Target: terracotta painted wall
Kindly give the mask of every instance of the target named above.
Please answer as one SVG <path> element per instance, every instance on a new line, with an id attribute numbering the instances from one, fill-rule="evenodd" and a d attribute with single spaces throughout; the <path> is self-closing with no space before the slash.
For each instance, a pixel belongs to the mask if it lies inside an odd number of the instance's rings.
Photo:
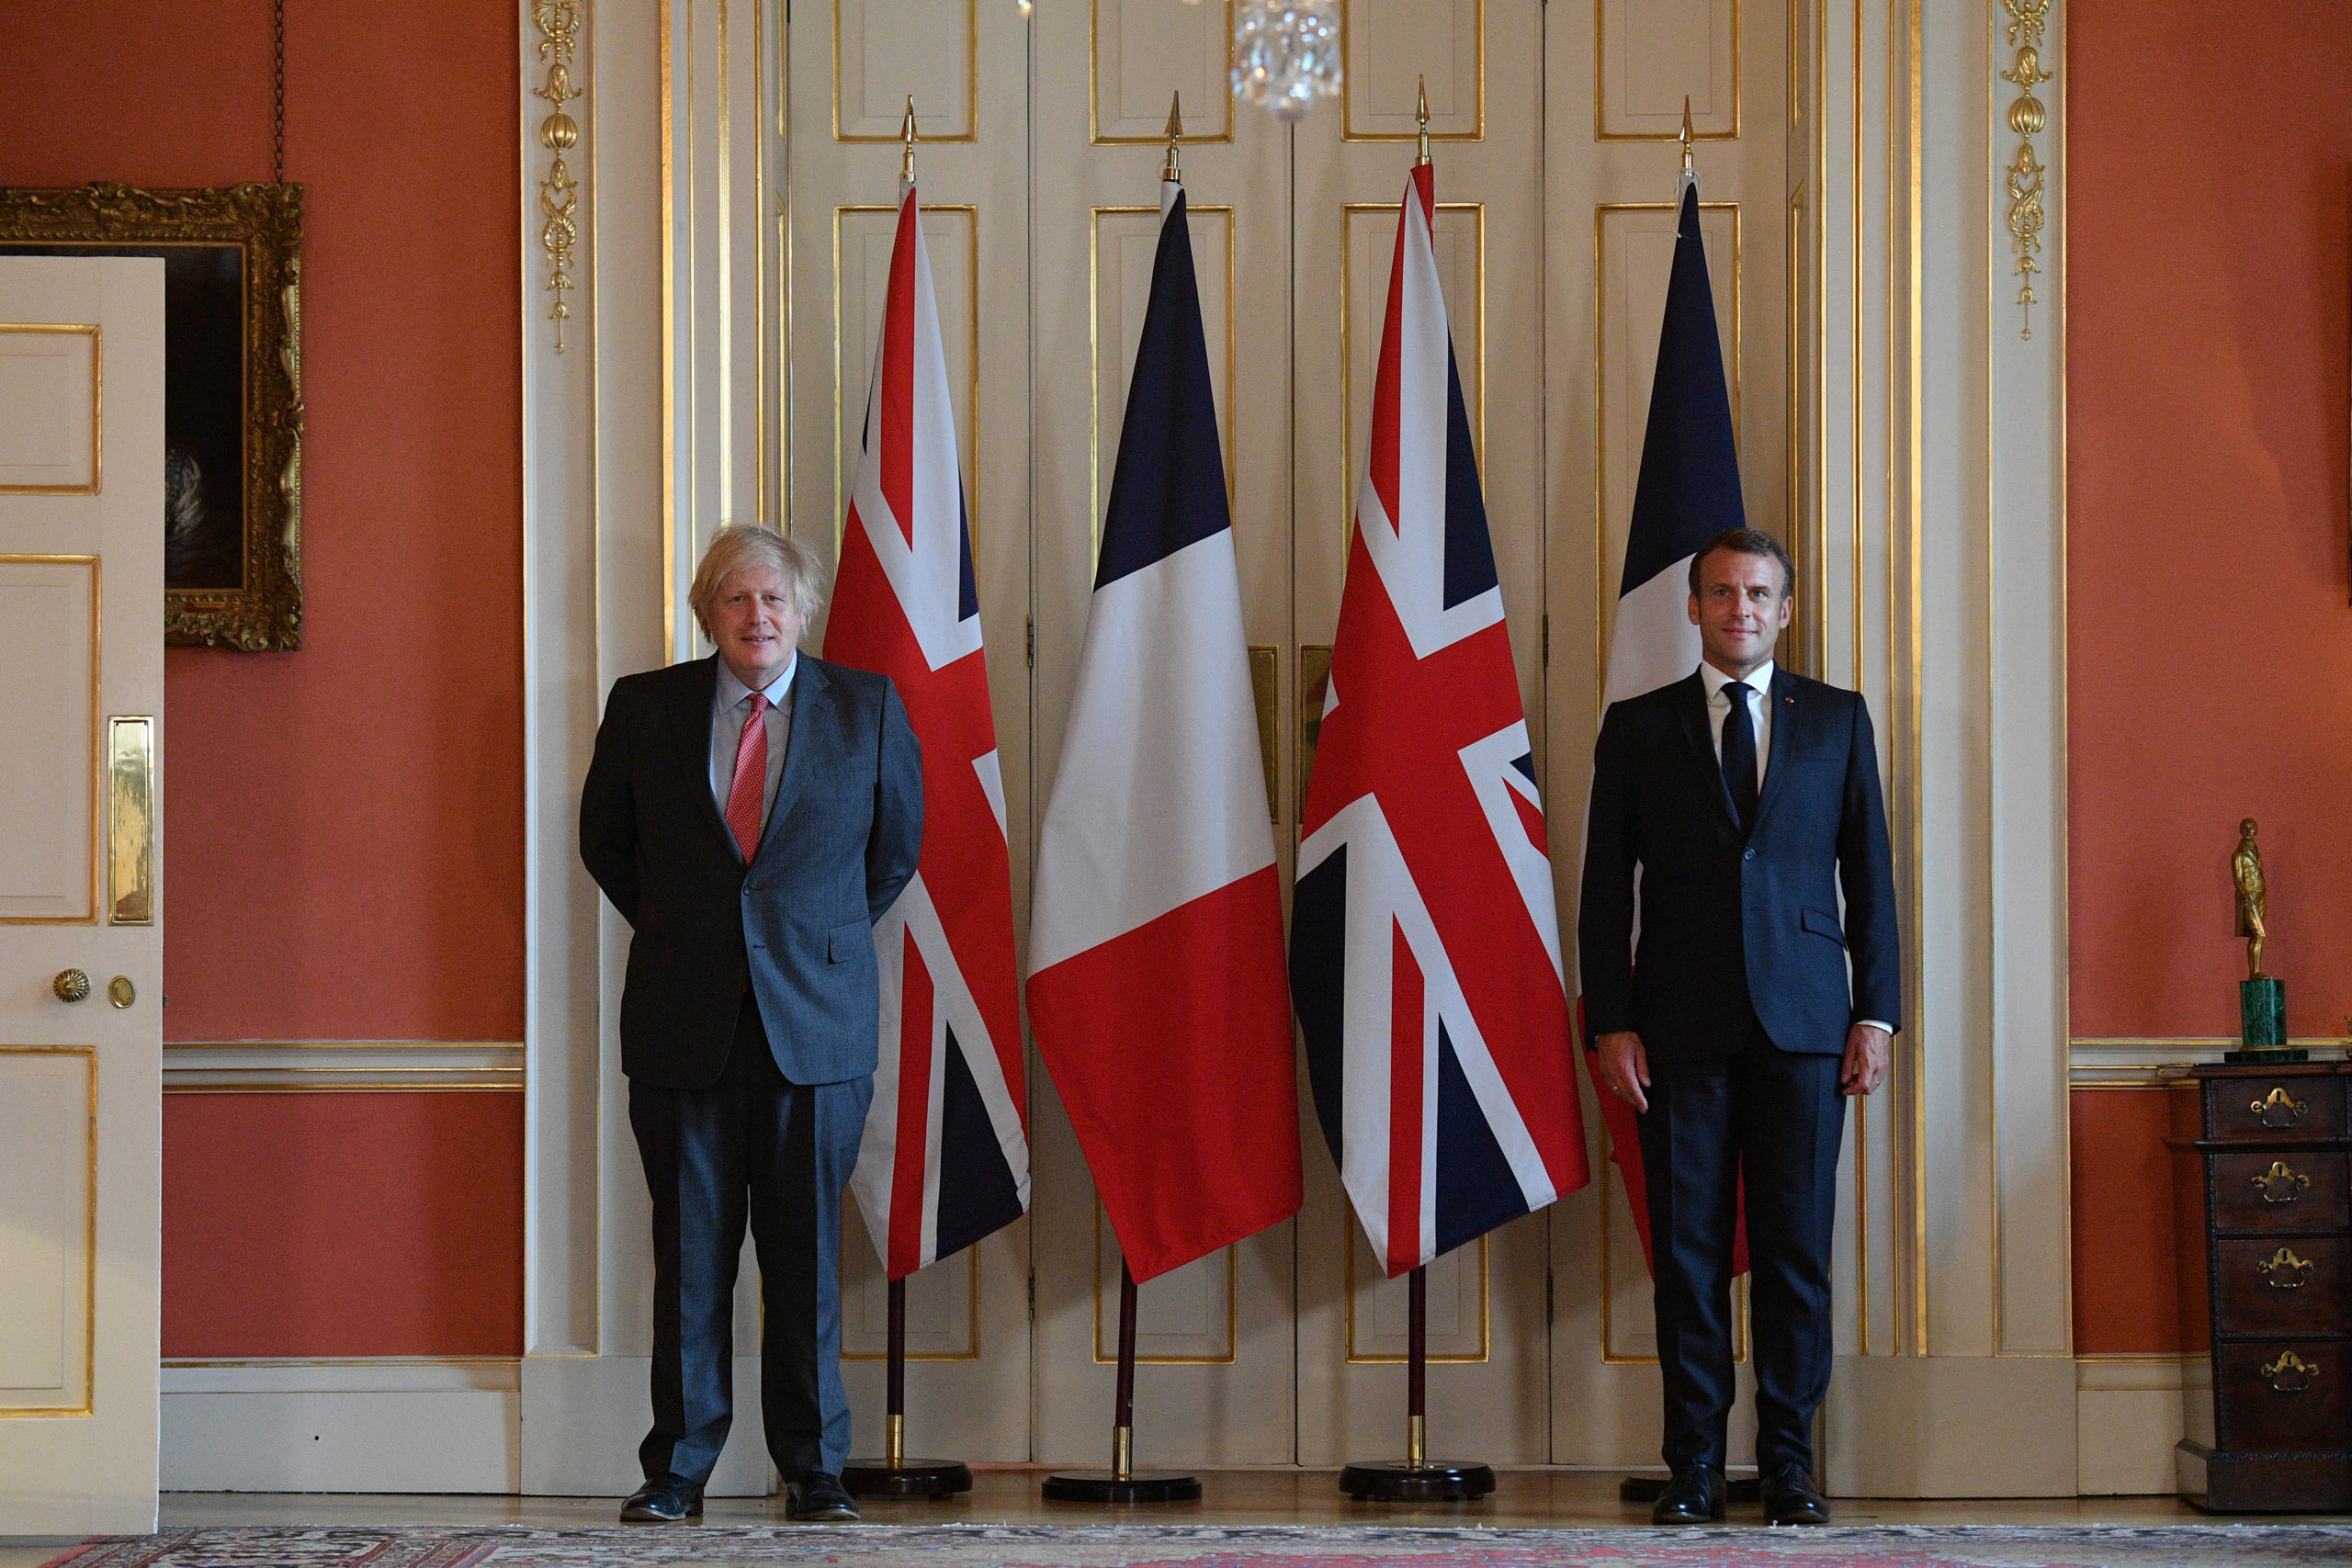
<path id="1" fill-rule="evenodd" d="M 2076 1037 L 2211 1037 L 2233 1034 L 2244 946 L 2234 940 L 2227 862 L 2242 816 L 2258 819 L 2271 890 L 2267 969 L 2286 978 L 2290 1034 L 2342 1038 L 2352 996 L 2352 608 L 2347 608 L 2347 387 L 2352 370 L 2352 32 L 2342 0 L 2297 0 L 2233 12 L 2219 41 L 2211 7 L 2187 0 L 2072 0 L 2064 73 L 2070 157 L 2069 349 L 2070 859 L 2073 1032 Z M 2076 1341 L 2080 1349 L 2163 1351 L 2159 1248 L 2085 1250 L 2117 1204 L 2153 1226 L 2164 1210 L 2157 1192 L 2119 1194 L 2092 1171 L 2160 1176 L 2145 1143 L 2162 1128 L 2161 1094 L 2075 1094 Z"/>
<path id="2" fill-rule="evenodd" d="M 312 0 L 287 5 L 287 176 L 305 186 L 305 649 L 280 656 L 174 649 L 166 658 L 165 1040 L 403 1040 L 519 1041 L 523 1018 L 519 290 L 516 8 L 509 0 L 391 0 L 359 10 Z M 220 185 L 270 176 L 270 7 L 267 1 L 9 0 L 0 19 L 0 184 Z M 341 1165 L 309 1167 L 327 1146 L 296 1132 L 318 1109 L 274 1098 L 216 1127 L 220 1103 L 174 1097 L 165 1109 L 173 1179 L 209 1192 L 279 1188 L 270 1223 L 306 1235 L 342 1225 L 351 1245 L 393 1254 L 414 1239 L 381 1216 L 426 1199 L 416 1157 L 392 1160 L 380 1202 L 360 1202 Z M 279 1315 L 225 1340 L 204 1322 L 196 1236 L 232 1253 L 239 1223 L 232 1209 L 200 1232 L 172 1231 L 166 1312 L 186 1343 L 231 1344 L 240 1355 L 311 1354 L 318 1324 Z M 484 1348 L 483 1320 L 425 1302 L 428 1258 L 376 1280 L 413 1353 Z M 482 1114 L 453 1096 L 379 1096 L 347 1107 L 350 1129 L 438 1149 Z M 519 1215 L 502 1235 L 468 1240 L 473 1265 L 519 1278 Z M 520 1147 L 501 1147 L 476 1179 L 520 1189 Z M 175 1226 L 197 1212 L 166 1190 Z"/>
<path id="3" fill-rule="evenodd" d="M 484 1179 L 484 1173 L 521 1171 L 524 1098 L 516 1093 L 372 1091 L 354 1093 L 180 1094 L 170 1098 L 164 1126 L 162 1343 L 164 1356 L 213 1359 L 257 1356 L 506 1356 L 517 1354 L 522 1334 L 522 1280 L 515 1249 L 523 1224 L 521 1181 Z"/>

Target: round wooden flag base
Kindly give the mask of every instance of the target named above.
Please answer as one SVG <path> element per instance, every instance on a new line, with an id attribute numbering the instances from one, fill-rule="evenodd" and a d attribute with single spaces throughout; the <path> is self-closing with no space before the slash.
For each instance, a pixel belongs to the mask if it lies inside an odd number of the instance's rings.
<path id="1" fill-rule="evenodd" d="M 1042 1495 L 1046 1500 L 1101 1504 L 1154 1504 L 1197 1500 L 1203 1495 L 1199 1478 L 1185 1472 L 1157 1471 L 1134 1471 L 1124 1476 L 1108 1468 L 1059 1472 L 1049 1474 L 1042 1483 Z"/>
<path id="2" fill-rule="evenodd" d="M 1487 1464 L 1459 1464 L 1428 1461 L 1419 1464 L 1393 1461 L 1353 1463 L 1343 1468 L 1339 1478 L 1340 1489 L 1352 1499 L 1373 1501 L 1405 1502 L 1472 1500 L 1488 1495 L 1496 1487 L 1495 1472 Z"/>
<path id="3" fill-rule="evenodd" d="M 975 1483 L 969 1466 L 960 1461 L 917 1459 L 908 1459 L 893 1463 L 886 1460 L 851 1461 L 844 1468 L 841 1478 L 845 1488 L 860 1498 L 935 1498 L 969 1492 Z"/>
<path id="4" fill-rule="evenodd" d="M 1662 1476 L 1638 1475 L 1625 1477 L 1621 1482 L 1618 1493 L 1621 1502 L 1642 1504 L 1655 1503 L 1666 1490 L 1670 1478 Z M 1753 1503 L 1760 1500 L 1760 1479 L 1755 1476 L 1727 1478 L 1726 1483 L 1726 1500 L 1731 1503 Z"/>

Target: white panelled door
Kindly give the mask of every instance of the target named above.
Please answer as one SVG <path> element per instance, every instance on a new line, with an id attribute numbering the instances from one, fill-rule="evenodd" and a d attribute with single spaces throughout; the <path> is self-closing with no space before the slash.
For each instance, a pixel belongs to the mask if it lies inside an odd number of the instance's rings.
<path id="1" fill-rule="evenodd" d="M 156 1519 L 157 1470 L 161 983 L 159 758 L 163 687 L 164 265 L 159 259 L 0 258 L 0 1536 L 149 1531 Z"/>

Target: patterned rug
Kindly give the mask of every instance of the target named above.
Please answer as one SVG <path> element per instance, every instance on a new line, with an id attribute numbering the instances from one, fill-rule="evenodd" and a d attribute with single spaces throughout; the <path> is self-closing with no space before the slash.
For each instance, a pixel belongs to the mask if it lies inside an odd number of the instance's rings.
<path id="1" fill-rule="evenodd" d="M 2352 1527 L 2211 1524 L 2157 1527 L 1877 1527 L 1776 1531 L 1756 1527 L 1674 1531 L 1528 1529 L 1065 1527 L 962 1526 L 397 1529 L 214 1528 L 92 1540 L 55 1557 L 46 1568 L 659 1568 L 786 1562 L 869 1568 L 1780 1568 L 1815 1563 L 1860 1568 L 2286 1568 L 2290 1565 L 2352 1563 Z"/>

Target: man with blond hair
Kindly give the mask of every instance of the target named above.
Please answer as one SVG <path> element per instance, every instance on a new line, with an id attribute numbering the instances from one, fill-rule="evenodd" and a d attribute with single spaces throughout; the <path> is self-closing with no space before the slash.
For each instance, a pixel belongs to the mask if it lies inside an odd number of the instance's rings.
<path id="1" fill-rule="evenodd" d="M 587 868 L 633 931 L 619 1026 L 631 1117 L 651 1197 L 654 1251 L 651 1427 L 639 1452 L 646 1482 L 623 1507 L 625 1522 L 695 1518 L 731 1424 L 733 1292 L 747 1218 L 757 1253 L 763 1293 L 761 1399 L 766 1442 L 798 1520 L 846 1520 L 859 1516 L 840 1481 L 851 1422 L 839 1369 L 839 1203 L 857 1155 L 876 1061 L 880 981 L 870 929 L 917 870 L 922 824 L 920 749 L 890 681 L 797 652 L 797 640 L 821 603 L 821 568 L 807 547 L 761 525 L 729 525 L 712 539 L 689 595 L 714 656 L 623 678 L 613 685 L 581 798 L 581 854 Z"/>

